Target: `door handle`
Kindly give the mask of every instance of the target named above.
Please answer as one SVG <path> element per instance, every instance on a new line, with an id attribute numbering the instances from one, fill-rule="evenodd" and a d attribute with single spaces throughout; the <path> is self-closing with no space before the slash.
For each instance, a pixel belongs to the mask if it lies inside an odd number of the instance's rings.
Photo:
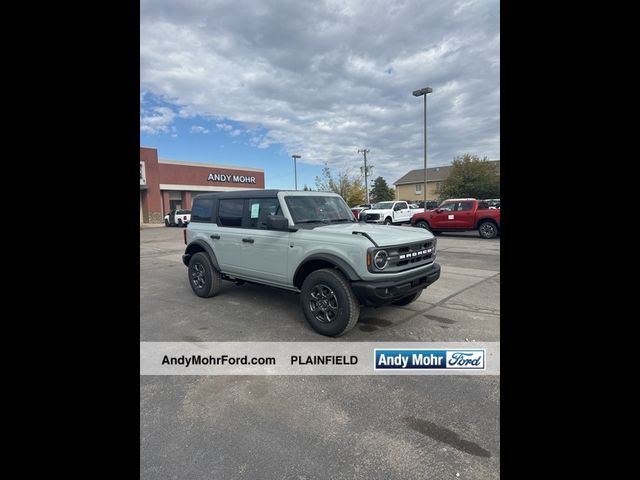
<path id="1" fill-rule="evenodd" d="M 250 243 L 254 243 L 254 239 L 250 238 L 244 238 L 243 237 L 242 242 Z"/>
<path id="2" fill-rule="evenodd" d="M 220 235 L 218 234 L 213 234 L 209 236 L 211 237 L 209 238 L 216 239 L 220 239 Z"/>

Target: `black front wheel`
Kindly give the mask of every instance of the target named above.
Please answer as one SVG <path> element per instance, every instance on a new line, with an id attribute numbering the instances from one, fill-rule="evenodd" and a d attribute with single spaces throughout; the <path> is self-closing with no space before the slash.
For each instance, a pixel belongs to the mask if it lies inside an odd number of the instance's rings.
<path id="1" fill-rule="evenodd" d="M 309 274 L 303 283 L 301 291 L 301 305 L 307 321 L 314 330 L 323 335 L 330 336 L 340 336 L 354 327 L 358 320 L 360 311 L 359 304 L 348 282 L 342 274 L 336 270 L 330 269 L 321 269 Z"/>
<path id="2" fill-rule="evenodd" d="M 428 222 L 424 221 L 425 220 L 420 220 L 415 223 L 415 226 L 418 227 L 423 228 L 427 230 L 431 230 L 430 229 Z"/>
<path id="3" fill-rule="evenodd" d="M 392 222 L 391 218 L 386 218 L 384 222 L 385 225 L 391 225 L 392 223 Z"/>
<path id="4" fill-rule="evenodd" d="M 164 221 L 166 227 L 169 227 L 170 225 L 169 221 L 166 219 Z"/>

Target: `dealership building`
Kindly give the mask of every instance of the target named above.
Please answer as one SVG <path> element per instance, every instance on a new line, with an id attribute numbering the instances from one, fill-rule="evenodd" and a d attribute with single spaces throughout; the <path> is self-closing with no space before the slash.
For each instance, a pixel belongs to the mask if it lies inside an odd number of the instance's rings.
<path id="1" fill-rule="evenodd" d="M 158 158 L 158 152 L 156 148 L 140 147 L 140 223 L 162 223 L 164 215 L 174 209 L 190 209 L 193 197 L 204 192 L 255 189 L 265 189 L 264 169 L 179 161 Z"/>

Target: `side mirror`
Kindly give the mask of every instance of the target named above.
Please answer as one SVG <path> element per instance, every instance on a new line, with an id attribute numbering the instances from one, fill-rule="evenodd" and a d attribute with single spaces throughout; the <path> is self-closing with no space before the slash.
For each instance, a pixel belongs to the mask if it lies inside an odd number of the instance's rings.
<path id="1" fill-rule="evenodd" d="M 266 220 L 268 230 L 276 230 L 285 231 L 289 230 L 289 223 L 287 218 L 281 215 L 273 216 L 269 215 Z"/>
<path id="2" fill-rule="evenodd" d="M 442 213 L 443 211 L 442 209 L 438 208 L 437 210 L 436 208 L 436 213 Z"/>

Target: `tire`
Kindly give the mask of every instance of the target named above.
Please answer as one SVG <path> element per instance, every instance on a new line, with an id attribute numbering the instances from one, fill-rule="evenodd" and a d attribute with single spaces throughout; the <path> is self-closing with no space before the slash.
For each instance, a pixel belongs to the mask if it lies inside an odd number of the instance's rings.
<path id="1" fill-rule="evenodd" d="M 482 221 L 478 227 L 479 234 L 482 238 L 489 239 L 495 238 L 498 234 L 498 228 L 493 222 L 489 221 Z"/>
<path id="2" fill-rule="evenodd" d="M 166 218 L 164 221 L 166 227 L 170 227 L 170 224 L 168 220 Z"/>
<path id="3" fill-rule="evenodd" d="M 442 232 L 440 231 L 432 231 L 434 230 L 431 231 L 433 235 L 437 236 L 441 235 Z"/>
<path id="4" fill-rule="evenodd" d="M 391 225 L 392 223 L 392 221 L 390 217 L 387 217 L 384 222 L 385 225 Z"/>
<path id="5" fill-rule="evenodd" d="M 192 289 L 197 296 L 205 298 L 213 297 L 220 292 L 222 280 L 220 273 L 214 269 L 208 256 L 202 252 L 198 252 L 191 256 L 188 269 L 188 277 L 189 283 Z"/>
<path id="6" fill-rule="evenodd" d="M 431 231 L 429 224 L 425 221 L 424 220 L 420 220 L 415 223 L 416 228 L 417 227 L 423 228 L 430 231 Z"/>
<path id="7" fill-rule="evenodd" d="M 359 303 L 353 292 L 349 283 L 341 273 L 332 269 L 322 269 L 313 272 L 307 276 L 303 283 L 301 291 L 301 306 L 307 321 L 312 328 L 320 334 L 333 337 L 341 335 L 353 328 L 359 319 L 360 309 Z M 323 304 L 319 306 L 319 300 L 325 300 Z"/>
<path id="8" fill-rule="evenodd" d="M 399 306 L 403 306 L 407 305 L 411 303 L 419 298 L 423 291 L 424 290 L 419 291 L 406 297 L 404 297 L 392 303 L 394 305 Z"/>
<path id="9" fill-rule="evenodd" d="M 182 227 L 183 225 L 183 223 L 181 219 L 179 219 L 177 225 L 178 227 Z"/>

